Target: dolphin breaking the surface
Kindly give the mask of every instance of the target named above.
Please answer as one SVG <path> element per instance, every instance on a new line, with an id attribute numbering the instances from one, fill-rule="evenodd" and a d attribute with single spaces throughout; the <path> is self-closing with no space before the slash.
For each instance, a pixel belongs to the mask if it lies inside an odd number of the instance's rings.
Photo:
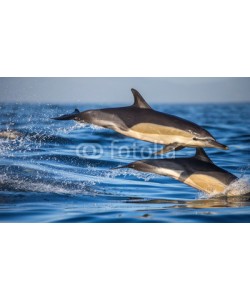
<path id="1" fill-rule="evenodd" d="M 87 123 L 111 129 L 126 136 L 141 140 L 164 145 L 163 149 L 157 152 L 157 154 L 166 153 L 173 150 L 179 151 L 185 147 L 191 147 L 195 148 L 200 147 L 217 148 L 226 150 L 228 147 L 216 141 L 214 137 L 206 130 L 194 123 L 173 115 L 168 114 L 156 111 L 150 107 L 148 103 L 143 98 L 137 90 L 131 89 L 134 97 L 134 104 L 128 107 L 112 108 L 99 109 L 89 110 L 81 112 L 76 109 L 74 113 L 54 118 L 56 120 L 74 120 L 81 123 Z"/>
<path id="2" fill-rule="evenodd" d="M 233 196 L 238 193 L 233 189 L 227 189 L 230 185 L 238 179 L 236 176 L 217 166 L 213 163 L 202 148 L 197 148 L 195 156 L 187 158 L 163 159 L 152 159 L 140 160 L 118 168 L 131 168 L 139 171 L 153 173 L 173 178 L 199 190 L 209 194 L 225 194 L 228 196 Z"/>
<path id="3" fill-rule="evenodd" d="M 22 134 L 20 132 L 9 130 L 5 131 L 0 131 L 0 138 L 9 139 L 14 140 L 22 136 Z"/>

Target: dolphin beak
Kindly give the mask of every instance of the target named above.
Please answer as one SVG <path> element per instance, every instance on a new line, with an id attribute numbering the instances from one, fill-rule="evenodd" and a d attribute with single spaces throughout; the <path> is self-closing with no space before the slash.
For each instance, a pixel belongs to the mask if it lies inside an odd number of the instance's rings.
<path id="1" fill-rule="evenodd" d="M 120 166 L 112 168 L 110 169 L 113 170 L 117 170 L 125 168 L 129 168 L 128 165 L 124 165 L 126 166 Z"/>
<path id="2" fill-rule="evenodd" d="M 228 146 L 222 144 L 214 140 L 209 140 L 208 142 L 209 146 L 211 146 L 215 148 L 226 150 L 230 149 L 228 147 Z"/>

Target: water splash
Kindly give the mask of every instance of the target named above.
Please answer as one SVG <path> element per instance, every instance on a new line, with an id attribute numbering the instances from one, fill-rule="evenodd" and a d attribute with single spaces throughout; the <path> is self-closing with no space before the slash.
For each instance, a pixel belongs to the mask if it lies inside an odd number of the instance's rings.
<path id="1" fill-rule="evenodd" d="M 88 127 L 88 124 L 86 123 L 80 123 L 76 122 L 71 126 L 63 126 L 55 129 L 50 132 L 53 134 L 68 134 L 76 130 L 77 130 Z"/>
<path id="2" fill-rule="evenodd" d="M 228 194 L 234 196 L 238 196 L 245 195 L 250 193 L 250 177 L 243 175 L 242 177 L 235 181 L 230 184 L 227 188 L 224 193 L 227 195 Z"/>
<path id="3" fill-rule="evenodd" d="M 119 169 L 112 169 L 107 172 L 104 173 L 104 176 L 110 178 L 114 178 L 120 176 L 125 176 L 123 177 L 129 176 L 133 176 L 139 179 L 143 179 L 145 181 L 150 181 L 150 180 L 155 178 L 159 178 L 160 176 L 156 174 L 150 173 L 139 172 L 139 171 L 132 169 L 128 169 L 123 168 Z"/>
<path id="4" fill-rule="evenodd" d="M 54 180 L 50 180 L 50 182 L 46 182 L 46 180 L 41 181 L 37 180 L 39 178 L 31 179 L 24 178 L 17 176 L 9 176 L 9 174 L 0 174 L 0 190 L 3 191 L 28 192 L 48 193 L 53 194 L 65 194 L 69 195 L 86 194 L 90 194 L 93 196 L 97 195 L 99 192 L 91 187 L 95 184 L 94 183 L 86 182 L 79 182 L 77 183 L 63 180 L 63 181 L 58 182 Z"/>
<path id="5" fill-rule="evenodd" d="M 31 136 L 27 134 L 23 135 L 25 134 L 21 135 L 15 139 L 1 139 L 0 142 L 0 155 L 7 157 L 15 157 L 17 154 L 24 153 L 24 154 L 28 152 L 35 151 L 40 149 L 42 145 L 42 139 L 38 140 L 39 141 L 34 142 L 34 137 Z"/>

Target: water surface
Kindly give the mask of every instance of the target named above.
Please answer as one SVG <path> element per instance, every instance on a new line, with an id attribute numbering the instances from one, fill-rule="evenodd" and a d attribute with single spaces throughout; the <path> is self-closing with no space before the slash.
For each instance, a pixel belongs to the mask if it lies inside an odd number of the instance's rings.
<path id="1" fill-rule="evenodd" d="M 114 168 L 141 158 L 142 153 L 145 159 L 155 145 L 125 137 L 111 130 L 76 124 L 74 121 L 53 121 L 51 117 L 72 112 L 76 106 L 17 104 L 0 103 L 0 131 L 12 130 L 19 131 L 22 135 L 13 140 L 0 138 L 0 222 L 7 222 L 250 222 L 250 203 L 247 197 L 225 199 L 209 198 L 205 195 L 173 179 L 152 174 L 142 173 L 132 170 L 114 170 Z M 195 122 L 207 129 L 220 142 L 229 146 L 231 150 L 207 149 L 207 153 L 217 165 L 240 177 L 239 191 L 249 189 L 249 156 L 250 104 L 197 104 L 195 105 L 154 105 L 155 109 L 176 115 Z M 194 149 L 185 149 L 176 153 L 177 157 L 194 155 Z M 97 107 L 90 104 L 77 107 L 81 110 Z M 165 157 L 172 157 L 171 153 Z M 96 149 L 97 153 L 92 152 Z"/>

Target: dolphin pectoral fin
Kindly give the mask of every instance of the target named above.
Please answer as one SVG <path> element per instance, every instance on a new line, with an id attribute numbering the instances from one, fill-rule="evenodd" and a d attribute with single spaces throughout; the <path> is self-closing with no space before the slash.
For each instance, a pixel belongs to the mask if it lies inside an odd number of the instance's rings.
<path id="1" fill-rule="evenodd" d="M 178 151 L 184 148 L 183 146 L 177 146 L 180 144 L 176 143 L 172 143 L 174 144 L 167 145 L 165 146 L 160 150 L 154 153 L 155 155 L 159 155 L 170 152 L 171 151 Z"/>
<path id="2" fill-rule="evenodd" d="M 147 109 L 152 109 L 149 104 L 148 104 L 137 90 L 133 89 L 130 90 L 132 91 L 134 98 L 134 102 L 133 106 L 138 108 Z"/>
<path id="3" fill-rule="evenodd" d="M 179 146 L 175 148 L 174 151 L 179 151 L 185 148 L 184 146 Z"/>

